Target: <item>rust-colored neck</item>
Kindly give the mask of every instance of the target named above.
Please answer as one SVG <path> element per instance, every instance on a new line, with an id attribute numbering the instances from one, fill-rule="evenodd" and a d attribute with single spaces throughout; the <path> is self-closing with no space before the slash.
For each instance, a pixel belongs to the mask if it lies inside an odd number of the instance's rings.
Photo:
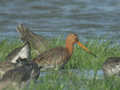
<path id="1" fill-rule="evenodd" d="M 72 55 L 73 51 L 73 43 L 72 43 L 67 40 L 66 41 L 66 49 L 68 50 L 70 57 Z"/>

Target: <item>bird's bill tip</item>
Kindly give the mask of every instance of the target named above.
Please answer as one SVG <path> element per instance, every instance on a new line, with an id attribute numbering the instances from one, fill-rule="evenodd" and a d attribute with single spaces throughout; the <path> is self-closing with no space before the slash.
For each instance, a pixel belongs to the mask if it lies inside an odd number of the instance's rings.
<path id="1" fill-rule="evenodd" d="M 95 57 L 97 57 L 95 54 L 90 51 L 89 50 L 88 48 L 78 41 L 77 44 L 86 51 L 90 54 L 94 56 Z"/>

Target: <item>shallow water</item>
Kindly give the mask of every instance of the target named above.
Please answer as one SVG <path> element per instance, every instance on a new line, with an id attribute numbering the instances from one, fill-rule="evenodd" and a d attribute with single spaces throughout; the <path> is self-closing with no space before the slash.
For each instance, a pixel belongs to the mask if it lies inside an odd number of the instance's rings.
<path id="1" fill-rule="evenodd" d="M 69 1 L 63 0 L 42 0 L 38 1 L 30 0 L 0 0 L 0 39 L 5 39 L 6 37 L 13 38 L 18 38 L 18 34 L 16 31 L 16 26 L 21 23 L 23 23 L 32 30 L 32 31 L 45 36 L 52 37 L 57 36 L 64 33 L 65 37 L 69 31 L 70 32 L 78 33 L 80 37 L 80 39 L 88 40 L 89 39 L 96 39 L 96 37 L 111 39 L 119 40 L 119 36 L 120 24 L 119 26 L 120 20 L 119 16 L 120 14 L 120 0 L 67 0 Z"/>
<path id="2" fill-rule="evenodd" d="M 91 80 L 96 77 L 97 80 L 98 79 L 104 79 L 104 74 L 102 70 L 97 70 L 97 75 L 95 72 L 94 70 L 87 70 L 81 71 L 78 69 L 71 69 L 69 70 L 62 70 L 58 72 L 58 74 L 61 73 L 69 73 L 74 74 L 78 77 L 83 77 L 87 79 L 91 79 Z M 40 74 L 40 78 L 44 77 L 46 75 L 52 74 L 55 72 L 53 71 L 49 71 L 47 72 L 41 72 Z M 95 73 L 96 75 L 95 77 Z"/>
<path id="3" fill-rule="evenodd" d="M 56 85 L 54 87 L 60 86 L 61 90 L 78 90 L 79 87 L 79 90 L 91 90 L 88 84 L 86 83 L 90 83 L 90 81 L 98 80 L 98 82 L 100 81 L 104 81 L 104 77 L 103 72 L 102 70 L 97 70 L 97 74 L 95 76 L 95 71 L 93 70 L 82 70 L 82 71 L 78 69 L 68 69 L 70 70 L 66 69 L 68 70 L 63 69 L 65 70 L 55 71 L 41 72 L 40 75 L 39 80 L 35 83 L 38 85 L 44 84 L 48 83 L 48 85 L 52 83 L 54 85 Z"/>

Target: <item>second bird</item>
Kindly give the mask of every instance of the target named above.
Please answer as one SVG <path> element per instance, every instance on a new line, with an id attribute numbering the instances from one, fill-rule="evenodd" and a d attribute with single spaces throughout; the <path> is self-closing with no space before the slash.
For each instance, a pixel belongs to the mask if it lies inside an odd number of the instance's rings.
<path id="1" fill-rule="evenodd" d="M 97 56 L 92 53 L 92 52 L 87 49 L 89 48 L 87 48 L 82 44 L 79 42 L 78 37 L 76 34 L 69 34 L 66 39 L 66 46 L 64 47 L 59 47 L 53 48 L 40 54 L 39 56 L 34 59 L 33 59 L 39 66 L 43 67 L 43 70 L 50 69 L 50 68 L 54 69 L 52 68 L 57 69 L 59 69 L 64 67 L 64 66 L 69 60 L 72 55 L 74 47 L 75 42 L 76 43 L 86 51 L 91 54 L 95 56 Z"/>

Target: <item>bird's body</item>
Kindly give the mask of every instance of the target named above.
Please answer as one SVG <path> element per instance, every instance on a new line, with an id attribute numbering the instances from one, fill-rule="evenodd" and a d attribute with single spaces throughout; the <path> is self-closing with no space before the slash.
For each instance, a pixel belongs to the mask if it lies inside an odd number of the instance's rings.
<path id="1" fill-rule="evenodd" d="M 43 67 L 43 69 L 49 68 L 56 69 L 56 68 L 59 69 L 64 67 L 64 66 L 69 60 L 72 55 L 74 47 L 75 42 L 76 43 L 81 47 L 87 51 L 88 53 L 92 54 L 87 48 L 78 41 L 78 38 L 76 34 L 69 34 L 67 38 L 66 39 L 66 47 L 59 47 L 53 48 L 49 50 L 42 53 L 34 59 L 32 60 L 35 61 L 39 66 Z"/>
<path id="2" fill-rule="evenodd" d="M 4 74 L 8 71 L 16 68 L 23 65 L 24 63 L 28 62 L 27 59 L 18 58 L 16 61 L 16 63 L 7 62 L 7 61 L 0 62 L 0 80 L 2 78 Z"/>
<path id="3" fill-rule="evenodd" d="M 13 69 L 9 70 L 5 73 L 0 81 L 0 87 L 1 87 L 0 90 L 1 90 L 1 88 L 5 88 L 6 86 L 10 86 L 9 85 L 14 87 L 14 85 L 19 88 L 24 87 L 29 81 L 33 79 L 34 80 L 36 80 L 38 78 L 40 73 L 40 69 L 37 64 L 31 61 L 27 61 L 29 62 L 26 62 L 22 65 Z M 3 87 L 1 85 L 2 84 L 4 83 L 7 85 Z M 7 81 L 8 84 L 6 84 Z"/>
<path id="4" fill-rule="evenodd" d="M 62 68 L 63 67 L 66 62 L 67 64 L 67 62 L 71 56 L 68 54 L 68 50 L 66 48 L 62 47 L 58 47 L 54 48 L 49 50 L 50 51 L 45 51 L 45 52 L 41 54 L 33 60 L 37 63 L 38 63 L 38 65 L 45 68 L 45 69 L 54 68 Z"/>
<path id="5" fill-rule="evenodd" d="M 28 42 L 26 42 L 22 47 L 16 48 L 12 51 L 10 52 L 6 58 L 8 60 L 1 62 L 0 63 L 0 77 L 1 79 L 4 74 L 5 73 L 10 70 L 16 68 L 16 66 L 20 66 L 20 63 L 16 62 L 20 59 L 25 59 L 23 58 L 29 59 L 31 55 L 30 54 L 30 47 Z"/>
<path id="6" fill-rule="evenodd" d="M 103 65 L 103 71 L 106 77 L 107 76 L 111 76 L 115 75 L 120 76 L 120 57 L 111 57 L 107 59 Z"/>

